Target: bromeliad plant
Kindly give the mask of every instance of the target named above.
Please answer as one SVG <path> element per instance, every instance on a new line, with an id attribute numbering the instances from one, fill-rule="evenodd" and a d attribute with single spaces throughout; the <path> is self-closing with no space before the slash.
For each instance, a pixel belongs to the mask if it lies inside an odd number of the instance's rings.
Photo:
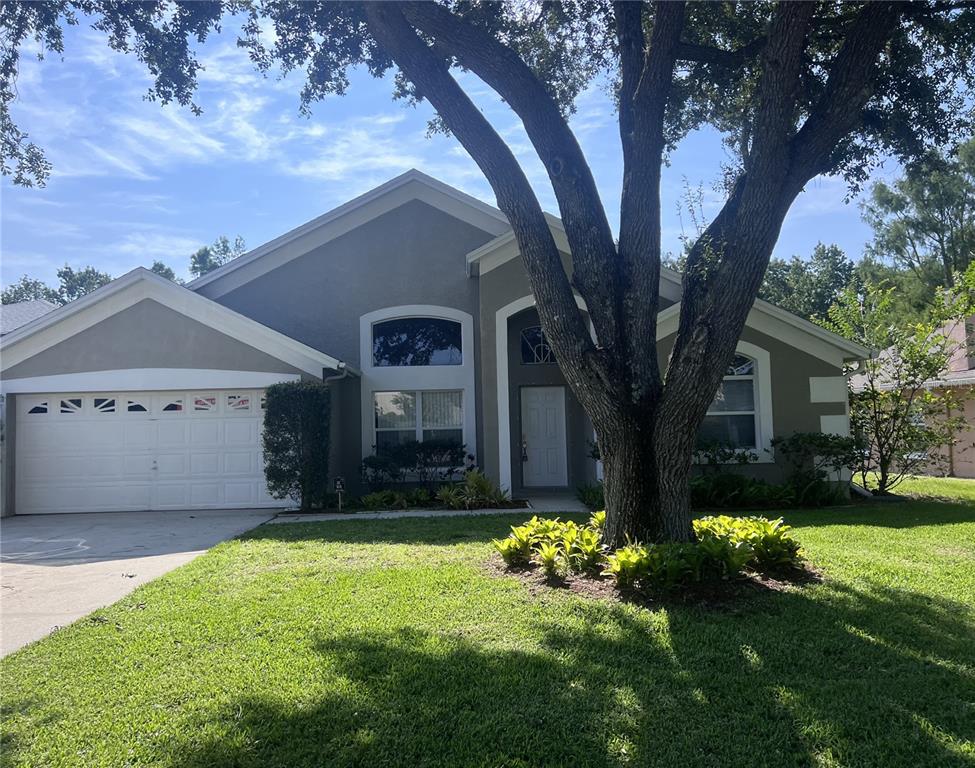
<path id="1" fill-rule="evenodd" d="M 668 589 L 694 582 L 734 579 L 746 571 L 765 574 L 778 573 L 800 567 L 801 561 L 800 548 L 784 521 L 755 517 L 711 516 L 694 521 L 695 541 L 690 543 L 628 544 L 609 553 L 601 540 L 605 513 L 596 512 L 585 526 L 571 521 L 533 517 L 522 526 L 513 526 L 507 538 L 492 541 L 508 566 L 523 566 L 533 562 L 550 578 L 569 571 L 591 575 L 599 574 L 611 577 L 619 589 Z"/>

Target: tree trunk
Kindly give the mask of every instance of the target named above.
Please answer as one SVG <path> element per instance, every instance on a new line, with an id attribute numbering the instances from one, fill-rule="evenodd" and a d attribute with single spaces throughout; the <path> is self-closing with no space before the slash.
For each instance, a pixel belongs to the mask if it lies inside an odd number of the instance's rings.
<path id="1" fill-rule="evenodd" d="M 608 512 L 604 540 L 610 547 L 620 547 L 631 541 L 646 543 L 665 541 L 689 541 L 692 537 L 689 485 L 691 454 L 684 438 L 671 426 L 646 419 L 626 418 L 598 428 L 600 453 L 604 469 L 605 504 Z"/>

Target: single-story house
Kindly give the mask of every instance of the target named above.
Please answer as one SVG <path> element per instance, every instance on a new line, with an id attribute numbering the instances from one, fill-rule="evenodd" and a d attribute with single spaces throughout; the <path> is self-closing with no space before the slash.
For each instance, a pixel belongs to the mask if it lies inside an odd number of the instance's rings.
<path id="1" fill-rule="evenodd" d="M 515 494 L 569 488 L 595 480 L 600 469 L 591 457 L 592 426 L 567 386 L 547 344 L 512 229 L 500 210 L 419 172 L 410 171 L 182 286 L 140 268 L 15 330 L 0 339 L 9 449 L 4 468 L 4 514 L 283 506 L 265 492 L 261 452 L 262 390 L 274 382 L 301 379 L 326 380 L 332 389 L 332 473 L 355 487 L 362 458 L 396 442 L 431 437 L 460 439 L 486 474 Z M 708 437 L 755 449 L 759 459 L 748 470 L 775 480 L 785 471 L 769 447 L 773 437 L 799 431 L 849 432 L 844 362 L 867 354 L 864 349 L 768 303 L 756 301 L 741 339 L 736 359 L 703 429 Z M 660 355 L 665 359 L 677 326 L 682 281 L 666 269 L 661 282 Z M 573 265 L 561 221 L 551 216 L 550 225 L 570 273 Z"/>

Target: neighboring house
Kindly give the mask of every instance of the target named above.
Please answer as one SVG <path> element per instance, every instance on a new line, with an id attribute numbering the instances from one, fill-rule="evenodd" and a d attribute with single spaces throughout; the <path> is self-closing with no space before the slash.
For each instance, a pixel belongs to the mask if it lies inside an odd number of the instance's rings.
<path id="1" fill-rule="evenodd" d="M 589 455 L 593 429 L 563 379 L 542 332 L 515 238 L 502 212 L 417 171 L 411 171 L 181 287 L 141 268 L 18 329 L 2 340 L 2 387 L 8 395 L 12 449 L 6 468 L 6 513 L 280 506 L 265 491 L 260 444 L 263 388 L 276 381 L 325 378 L 333 391 L 331 472 L 356 485 L 361 458 L 395 442 L 435 436 L 462 440 L 486 473 L 515 494 L 573 487 L 596 478 L 599 469 Z M 784 472 L 770 450 L 771 437 L 799 431 L 848 432 L 844 361 L 865 356 L 866 350 L 774 306 L 758 300 L 749 316 L 736 360 L 704 426 L 706 435 L 756 449 L 760 461 L 748 470 L 773 479 Z M 680 276 L 665 270 L 661 283 L 660 356 L 665 359 L 677 328 Z M 558 218 L 549 222 L 571 272 L 565 233 Z"/>
<path id="2" fill-rule="evenodd" d="M 57 308 L 55 304 L 43 299 L 33 299 L 35 300 L 0 305 L 0 336 L 7 334 L 48 313 Z"/>

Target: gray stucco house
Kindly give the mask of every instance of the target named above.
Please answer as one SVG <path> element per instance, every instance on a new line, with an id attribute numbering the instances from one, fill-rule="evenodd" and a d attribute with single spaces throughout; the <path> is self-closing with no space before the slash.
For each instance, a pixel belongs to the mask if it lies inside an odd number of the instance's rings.
<path id="1" fill-rule="evenodd" d="M 397 441 L 435 436 L 461 439 L 487 474 L 516 494 L 545 489 L 569 489 L 596 478 L 601 470 L 589 456 L 593 429 L 565 383 L 543 336 L 514 235 L 501 211 L 417 171 L 410 171 L 181 287 L 140 268 L 74 302 L 44 314 L 0 338 L 6 422 L 3 503 L 4 514 L 277 506 L 264 487 L 260 443 L 263 389 L 274 382 L 304 378 L 328 380 L 333 391 L 332 471 L 354 485 L 362 457 Z M 865 356 L 866 350 L 760 300 L 751 311 L 736 359 L 703 429 L 709 436 L 754 449 L 760 459 L 748 470 L 773 479 L 783 472 L 770 449 L 771 437 L 799 431 L 848 432 L 844 361 Z M 681 289 L 679 275 L 665 270 L 661 283 L 660 354 L 664 358 L 676 328 Z M 561 222 L 552 216 L 549 223 L 571 272 L 571 259 Z"/>

